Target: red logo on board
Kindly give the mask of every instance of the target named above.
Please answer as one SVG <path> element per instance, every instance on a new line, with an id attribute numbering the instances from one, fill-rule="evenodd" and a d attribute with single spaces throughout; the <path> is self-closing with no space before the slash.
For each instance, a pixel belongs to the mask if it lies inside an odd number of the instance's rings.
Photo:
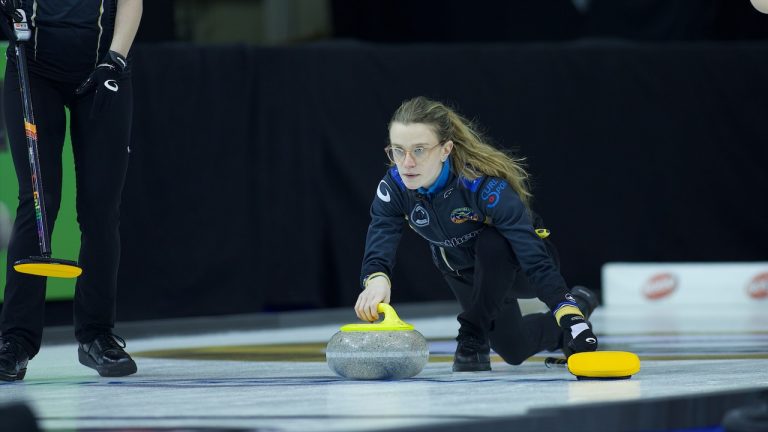
<path id="1" fill-rule="evenodd" d="M 643 286 L 642 288 L 642 292 L 647 299 L 652 300 L 657 300 L 669 296 L 677 287 L 677 277 L 671 273 L 659 273 L 649 278 Z"/>
<path id="2" fill-rule="evenodd" d="M 768 298 L 768 272 L 763 272 L 765 273 L 760 273 L 755 276 L 746 287 L 747 294 L 754 299 L 763 299 Z"/>

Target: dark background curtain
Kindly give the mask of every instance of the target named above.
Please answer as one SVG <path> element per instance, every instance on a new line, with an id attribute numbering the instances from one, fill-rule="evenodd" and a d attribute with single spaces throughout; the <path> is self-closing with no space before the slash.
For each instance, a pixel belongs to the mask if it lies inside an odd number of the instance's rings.
<path id="1" fill-rule="evenodd" d="M 617 38 L 641 41 L 683 41 L 765 39 L 768 34 L 765 16 L 756 11 L 748 0 L 637 0 L 627 1 L 605 0 L 551 0 L 538 2 L 515 0 L 501 2 L 486 0 L 470 2 L 466 0 L 426 0 L 422 1 L 400 0 L 331 0 L 334 34 L 338 38 L 352 38 L 378 42 L 415 42 L 453 43 L 457 42 L 562 41 L 587 38 Z"/>
<path id="2" fill-rule="evenodd" d="M 488 45 L 374 45 L 342 43 L 291 48 L 205 47 L 176 44 L 136 47 L 134 65 L 136 107 L 131 162 L 123 203 L 123 251 L 120 278 L 119 318 L 134 319 L 354 305 L 370 203 L 386 166 L 387 119 L 402 100 L 419 94 L 446 101 L 480 124 L 494 143 L 527 157 L 534 181 L 535 207 L 547 222 L 560 252 L 566 281 L 599 288 L 601 264 L 610 261 L 735 261 L 768 259 L 768 147 L 764 141 L 768 127 L 768 44 L 650 44 L 619 42 L 578 42 L 566 44 Z M 406 231 L 394 277 L 393 303 L 452 298 L 432 265 L 426 242 Z"/>
<path id="3" fill-rule="evenodd" d="M 534 206 L 552 230 L 567 282 L 600 288 L 600 266 L 609 261 L 751 261 L 768 259 L 768 152 L 765 140 L 768 114 L 768 17 L 754 10 L 748 0 L 636 0 L 556 0 L 547 2 L 432 0 L 329 0 L 332 34 L 316 36 L 322 42 L 267 47 L 186 43 L 177 22 L 179 13 L 225 7 L 213 0 L 152 0 L 146 4 L 133 56 L 135 108 L 131 161 L 124 195 L 118 317 L 123 320 L 346 306 L 354 304 L 370 204 L 386 165 L 387 120 L 402 100 L 421 95 L 443 100 L 479 123 L 495 144 L 526 156 L 533 178 Z M 450 299 L 450 293 L 432 265 L 425 242 L 406 229 L 393 279 L 395 303 Z M 71 323 L 71 301 L 49 303 L 47 323 Z M 266 15 L 252 24 L 264 26 Z"/>

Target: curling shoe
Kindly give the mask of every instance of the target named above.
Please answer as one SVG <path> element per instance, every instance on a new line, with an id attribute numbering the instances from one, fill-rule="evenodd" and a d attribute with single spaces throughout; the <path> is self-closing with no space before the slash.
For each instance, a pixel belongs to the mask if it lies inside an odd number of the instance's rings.
<path id="1" fill-rule="evenodd" d="M 473 335 L 465 334 L 460 333 L 457 338 L 457 348 L 454 355 L 453 372 L 468 372 L 491 371 L 490 356 L 490 347 L 488 341 Z"/>
<path id="2" fill-rule="evenodd" d="M 25 377 L 29 356 L 24 348 L 16 341 L 9 337 L 0 337 L 0 381 L 12 381 L 21 380 Z"/>
<path id="3" fill-rule="evenodd" d="M 125 341 L 119 336 L 109 333 L 105 333 L 98 335 L 93 341 L 86 343 L 79 343 L 78 356 L 80 363 L 97 371 L 101 377 L 120 377 L 134 374 L 137 370 L 136 363 L 124 349 L 126 345 Z"/>
<path id="4" fill-rule="evenodd" d="M 586 287 L 577 285 L 572 288 L 570 292 L 574 299 L 578 307 L 584 316 L 587 321 L 592 313 L 598 306 L 598 301 L 597 296 L 593 291 Z"/>

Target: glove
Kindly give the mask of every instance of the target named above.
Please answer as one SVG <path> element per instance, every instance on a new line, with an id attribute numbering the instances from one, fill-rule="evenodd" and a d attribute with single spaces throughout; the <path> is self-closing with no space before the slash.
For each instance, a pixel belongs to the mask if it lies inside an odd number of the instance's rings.
<path id="1" fill-rule="evenodd" d="M 119 81 L 127 66 L 127 60 L 121 55 L 116 52 L 110 50 L 101 62 L 97 65 L 95 70 L 90 75 L 75 91 L 76 95 L 82 95 L 90 91 L 95 87 L 95 92 L 91 109 L 90 118 L 95 118 L 110 106 L 113 100 L 117 95 L 119 88 Z"/>
<path id="2" fill-rule="evenodd" d="M 564 331 L 563 351 L 567 358 L 572 354 L 582 352 L 589 352 L 597 350 L 598 346 L 598 342 L 596 337 L 588 323 L 583 316 L 574 314 L 569 314 L 561 317 L 559 325 Z"/>
<path id="3" fill-rule="evenodd" d="M 9 18 L 12 22 L 16 22 L 21 21 L 21 17 L 17 11 L 20 7 L 18 0 L 0 0 L 0 11 Z"/>

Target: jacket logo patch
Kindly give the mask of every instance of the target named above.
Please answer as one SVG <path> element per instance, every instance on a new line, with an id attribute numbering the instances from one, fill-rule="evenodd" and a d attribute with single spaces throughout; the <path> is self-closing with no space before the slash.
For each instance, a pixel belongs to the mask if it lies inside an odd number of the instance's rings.
<path id="1" fill-rule="evenodd" d="M 377 194 L 378 198 L 385 202 L 389 202 L 391 201 L 390 190 L 388 184 L 383 180 L 381 180 L 377 188 Z"/>
<path id="2" fill-rule="evenodd" d="M 410 219 L 416 226 L 421 227 L 428 225 L 430 221 L 429 219 L 429 215 L 425 209 L 421 205 L 417 204 L 413 209 L 410 216 Z"/>
<path id="3" fill-rule="evenodd" d="M 469 221 L 480 221 L 480 215 L 474 212 L 474 210 L 468 207 L 463 207 L 452 210 L 450 217 L 451 221 L 456 224 L 460 224 Z"/>
<path id="4" fill-rule="evenodd" d="M 483 190 L 481 194 L 481 199 L 487 201 L 487 208 L 491 208 L 495 207 L 498 203 L 500 199 L 500 192 L 507 187 L 507 182 L 505 181 L 492 178 L 488 182 Z"/>

